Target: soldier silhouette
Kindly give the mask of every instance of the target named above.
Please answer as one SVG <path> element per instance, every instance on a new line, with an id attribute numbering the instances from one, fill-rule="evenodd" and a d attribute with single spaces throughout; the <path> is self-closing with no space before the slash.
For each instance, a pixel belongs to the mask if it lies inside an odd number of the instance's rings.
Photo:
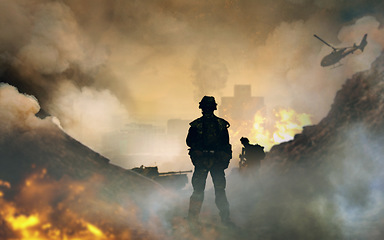
<path id="1" fill-rule="evenodd" d="M 258 171 L 260 167 L 261 164 L 261 160 L 265 158 L 265 156 L 264 147 L 261 146 L 257 144 L 254 145 L 249 143 L 249 139 L 243 136 L 240 140 L 243 145 L 242 152 L 240 155 L 240 158 L 239 167 L 242 171 L 243 168 L 250 169 L 253 171 Z"/>
<path id="2" fill-rule="evenodd" d="M 213 96 L 204 96 L 200 102 L 199 107 L 202 111 L 203 116 L 191 122 L 187 137 L 186 142 L 189 147 L 189 154 L 192 162 L 195 167 L 192 179 L 193 192 L 190 198 L 190 202 L 188 216 L 188 220 L 197 222 L 204 198 L 205 185 L 208 172 L 210 172 L 214 186 L 215 192 L 215 203 L 220 212 L 220 216 L 223 224 L 229 225 L 233 225 L 230 219 L 229 204 L 226 195 L 226 180 L 224 170 L 228 167 L 232 154 L 231 144 L 229 142 L 229 136 L 228 131 L 229 123 L 225 120 L 214 115 L 214 111 L 218 108 Z"/>

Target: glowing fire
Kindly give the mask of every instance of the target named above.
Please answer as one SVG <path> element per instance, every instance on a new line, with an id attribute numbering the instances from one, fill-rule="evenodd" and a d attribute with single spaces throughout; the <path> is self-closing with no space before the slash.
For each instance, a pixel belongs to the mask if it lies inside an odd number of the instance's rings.
<path id="1" fill-rule="evenodd" d="M 292 109 L 273 109 L 273 115 L 269 120 L 263 114 L 259 112 L 255 115 L 254 119 L 254 123 L 250 140 L 255 139 L 257 143 L 265 147 L 265 150 L 268 151 L 273 145 L 288 141 L 293 139 L 295 135 L 301 132 L 304 126 L 312 124 L 310 115 L 305 113 L 298 113 Z"/>
<path id="2" fill-rule="evenodd" d="M 26 204 L 22 201 L 36 201 L 36 197 L 32 192 L 47 194 L 53 194 L 49 191 L 55 187 L 64 187 L 54 184 L 49 186 L 41 182 L 47 172 L 44 169 L 40 174 L 34 175 L 26 180 L 24 187 L 20 196 L 31 198 L 18 201 L 9 201 L 4 199 L 4 192 L 0 192 L 0 205 L 2 206 L 0 212 L 0 217 L 6 224 L 9 229 L 11 239 L 30 240 L 51 240 L 62 239 L 69 240 L 92 239 L 107 239 L 106 235 L 96 226 L 75 215 L 70 209 L 66 209 L 64 214 L 60 212 L 63 222 L 71 220 L 71 225 L 76 226 L 72 230 L 76 232 L 75 234 L 67 234 L 68 230 L 55 227 L 50 221 L 50 214 L 54 214 L 51 207 L 46 200 L 50 198 L 40 197 L 41 203 L 35 204 L 36 203 Z M 73 194 L 79 194 L 84 191 L 84 188 L 79 185 L 75 187 L 69 185 L 69 188 L 73 188 Z M 5 181 L 0 180 L 0 187 L 6 190 L 11 188 L 11 184 Z M 45 208 L 39 209 L 43 204 L 47 204 Z M 67 218 L 72 215 L 76 219 L 69 219 Z"/>
<path id="3" fill-rule="evenodd" d="M 10 197 L 10 193 L 13 187 L 9 182 L 0 180 L 0 224 L 0 239 L 32 240 L 101 240 L 130 239 L 134 238 L 130 229 L 121 222 L 125 221 L 139 229 L 142 228 L 137 218 L 134 206 L 129 209 L 123 209 L 119 204 L 106 203 L 96 200 L 101 197 L 96 194 L 94 185 L 100 185 L 97 178 L 83 182 L 66 179 L 54 180 L 46 176 L 46 170 L 42 170 L 38 174 L 34 174 L 25 180 L 20 192 L 14 197 Z M 146 239 L 147 237 L 144 231 L 143 238 Z"/>

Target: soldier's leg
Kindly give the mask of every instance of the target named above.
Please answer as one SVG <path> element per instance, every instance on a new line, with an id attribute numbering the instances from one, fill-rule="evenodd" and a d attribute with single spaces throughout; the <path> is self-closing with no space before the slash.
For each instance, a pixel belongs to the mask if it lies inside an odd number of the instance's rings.
<path id="1" fill-rule="evenodd" d="M 217 167 L 214 166 L 211 170 L 211 174 L 214 186 L 215 192 L 215 202 L 218 209 L 219 209 L 221 218 L 223 222 L 230 221 L 229 218 L 229 205 L 226 194 L 225 190 L 226 186 L 226 182 L 224 170 L 221 166 L 217 166 Z"/>
<path id="2" fill-rule="evenodd" d="M 188 218 L 192 220 L 197 220 L 199 214 L 201 209 L 204 198 L 204 193 L 208 171 L 208 169 L 202 168 L 196 168 L 195 166 L 195 170 L 193 174 L 192 179 L 193 192 L 190 198 L 190 202 L 189 209 Z"/>

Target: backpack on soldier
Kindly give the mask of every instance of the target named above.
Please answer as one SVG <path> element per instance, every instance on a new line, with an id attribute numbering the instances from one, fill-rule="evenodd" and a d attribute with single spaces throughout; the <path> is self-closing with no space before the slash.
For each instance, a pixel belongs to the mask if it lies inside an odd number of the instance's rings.
<path id="1" fill-rule="evenodd" d="M 255 145 L 250 144 L 250 145 L 246 147 L 245 154 L 246 159 L 249 161 L 259 161 L 264 159 L 266 155 L 264 151 L 264 147 L 261 146 L 257 144 Z"/>

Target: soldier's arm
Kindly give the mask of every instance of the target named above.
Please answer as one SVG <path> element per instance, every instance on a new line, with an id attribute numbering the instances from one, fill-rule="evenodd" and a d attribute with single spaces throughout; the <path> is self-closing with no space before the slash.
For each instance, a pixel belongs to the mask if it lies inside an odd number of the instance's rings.
<path id="1" fill-rule="evenodd" d="M 186 140 L 187 147 L 188 146 L 192 148 L 196 147 L 197 132 L 197 129 L 191 126 L 189 129 L 188 134 Z"/>
<path id="2" fill-rule="evenodd" d="M 225 124 L 223 130 L 222 129 L 221 144 L 221 148 L 225 153 L 229 155 L 229 159 L 233 158 L 232 157 L 232 147 L 229 140 L 229 134 L 228 130 L 229 126 L 229 123 L 224 120 L 225 121 L 224 124 Z"/>

